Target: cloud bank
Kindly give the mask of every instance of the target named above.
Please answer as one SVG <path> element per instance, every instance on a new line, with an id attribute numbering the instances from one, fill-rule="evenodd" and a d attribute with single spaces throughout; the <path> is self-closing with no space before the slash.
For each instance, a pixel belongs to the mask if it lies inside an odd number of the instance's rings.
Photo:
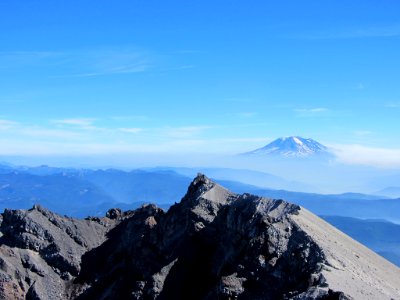
<path id="1" fill-rule="evenodd" d="M 378 148 L 368 147 L 360 145 L 332 145 L 331 147 L 339 162 L 346 164 L 371 166 L 381 168 L 391 168 L 396 169 L 400 168 L 400 149 L 394 149 Z"/>

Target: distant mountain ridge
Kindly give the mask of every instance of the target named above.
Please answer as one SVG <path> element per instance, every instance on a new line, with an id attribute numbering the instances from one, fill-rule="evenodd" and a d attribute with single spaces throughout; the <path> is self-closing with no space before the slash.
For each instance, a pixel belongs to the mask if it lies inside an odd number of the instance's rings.
<path id="1" fill-rule="evenodd" d="M 35 203 L 39 203 L 58 213 L 70 215 L 76 217 L 85 217 L 89 215 L 102 215 L 111 207 L 118 206 L 125 209 L 131 209 L 150 202 L 166 207 L 180 200 L 188 185 L 195 169 L 163 168 L 125 171 L 113 169 L 102 170 L 54 168 L 46 166 L 28 168 L 30 167 L 0 167 L 0 211 L 5 208 L 22 209 L 27 209 Z M 400 203 L 382 196 L 348 193 L 327 195 L 310 192 L 302 192 L 289 189 L 300 185 L 265 173 L 246 170 L 230 169 L 206 168 L 198 171 L 208 172 L 212 178 L 238 193 L 250 192 L 254 194 L 275 198 L 285 199 L 304 206 L 315 213 L 328 215 L 333 214 L 353 217 L 366 218 L 380 217 L 400 224 Z"/>
<path id="2" fill-rule="evenodd" d="M 243 154 L 248 155 L 274 155 L 286 157 L 308 157 L 312 156 L 325 154 L 329 154 L 328 148 L 320 143 L 310 138 L 304 138 L 297 136 L 292 136 L 288 137 L 282 137 L 275 140 L 267 145 L 263 147 Z"/>
<path id="3" fill-rule="evenodd" d="M 377 195 L 381 195 L 393 198 L 400 198 L 400 187 L 395 186 L 392 186 L 382 189 L 381 190 L 376 192 Z"/>

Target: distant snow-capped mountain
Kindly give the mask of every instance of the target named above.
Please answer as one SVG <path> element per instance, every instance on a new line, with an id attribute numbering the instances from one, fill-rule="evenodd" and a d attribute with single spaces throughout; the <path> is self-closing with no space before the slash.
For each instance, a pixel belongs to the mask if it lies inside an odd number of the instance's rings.
<path id="1" fill-rule="evenodd" d="M 329 153 L 327 147 L 310 138 L 305 139 L 297 136 L 292 136 L 290 137 L 285 137 L 277 139 L 267 145 L 263 147 L 250 152 L 244 153 L 246 155 L 277 155 L 287 157 L 307 157 L 325 154 Z"/>

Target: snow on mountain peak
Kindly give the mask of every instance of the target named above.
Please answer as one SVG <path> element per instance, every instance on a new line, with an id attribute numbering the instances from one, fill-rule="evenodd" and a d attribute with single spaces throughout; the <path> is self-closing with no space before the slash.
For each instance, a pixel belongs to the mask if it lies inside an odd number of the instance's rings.
<path id="1" fill-rule="evenodd" d="M 326 154 L 328 151 L 327 147 L 321 144 L 310 138 L 306 139 L 302 138 L 298 136 L 287 137 L 279 138 L 267 145 L 263 147 L 250 152 L 244 154 L 255 154 L 262 155 L 266 154 L 271 155 L 278 155 L 286 157 L 306 157 L 323 154 Z"/>
<path id="2" fill-rule="evenodd" d="M 293 137 L 293 139 L 295 142 L 296 143 L 299 145 L 303 145 L 303 142 L 297 137 Z"/>

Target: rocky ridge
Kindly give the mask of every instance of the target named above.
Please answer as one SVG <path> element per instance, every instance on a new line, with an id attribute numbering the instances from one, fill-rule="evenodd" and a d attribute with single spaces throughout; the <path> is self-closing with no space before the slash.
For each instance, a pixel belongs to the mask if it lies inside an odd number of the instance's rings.
<path id="1" fill-rule="evenodd" d="M 0 261 L 0 299 L 48 299 L 66 299 L 72 297 L 69 290 L 69 286 L 75 277 L 79 274 L 81 267 L 81 258 L 84 253 L 100 245 L 105 241 L 107 232 L 120 221 L 110 217 L 81 220 L 59 216 L 36 204 L 31 210 L 5 210 L 1 216 Z"/>
<path id="2" fill-rule="evenodd" d="M 103 299 L 366 299 L 366 294 L 381 299 L 400 299 L 400 269 L 349 238 L 311 213 L 296 205 L 280 200 L 267 199 L 248 194 L 236 195 L 210 180 L 206 176 L 199 174 L 190 185 L 184 198 L 165 212 L 154 205 L 146 205 L 134 211 L 124 213 L 117 209 L 110 210 L 105 218 L 91 218 L 80 220 L 58 216 L 39 206 L 27 211 L 6 210 L 2 215 L 0 249 L 0 299 Z"/>

